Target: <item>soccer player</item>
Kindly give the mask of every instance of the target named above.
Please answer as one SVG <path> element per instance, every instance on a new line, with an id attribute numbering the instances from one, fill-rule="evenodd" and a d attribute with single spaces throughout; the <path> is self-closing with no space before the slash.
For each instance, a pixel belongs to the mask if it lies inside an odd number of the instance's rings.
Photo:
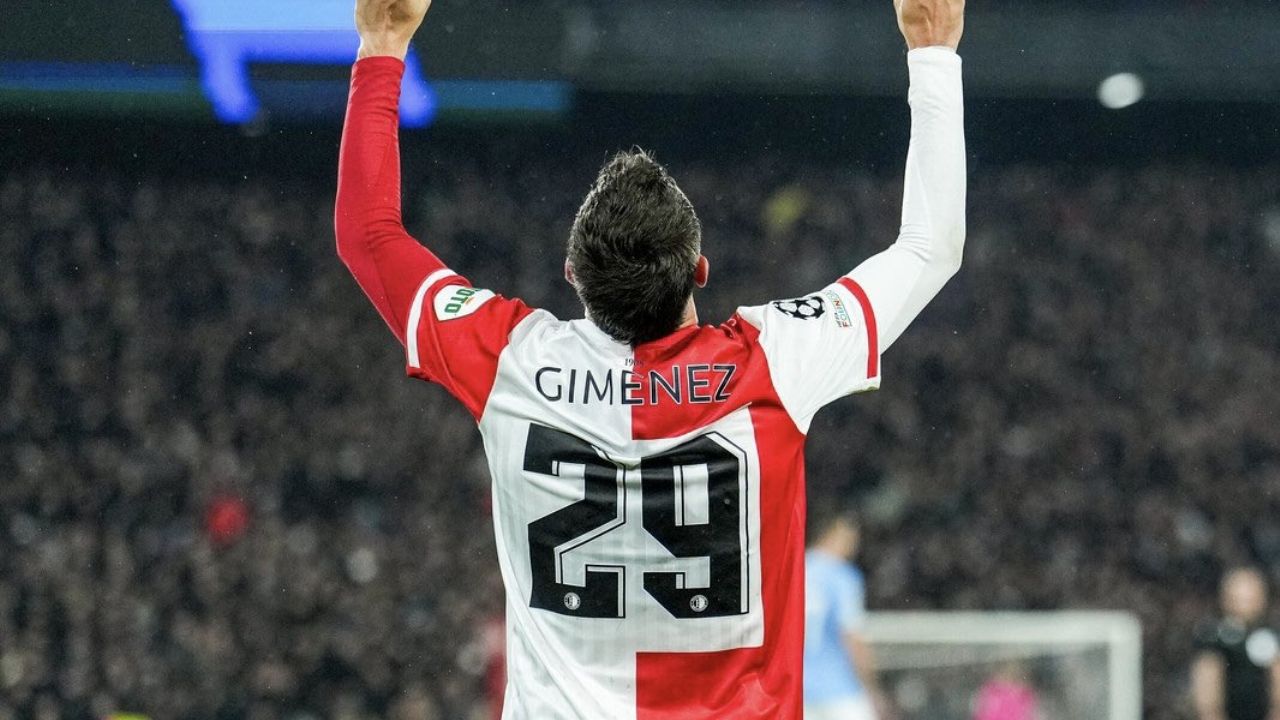
<path id="1" fill-rule="evenodd" d="M 804 670 L 805 720 L 874 720 L 878 717 L 877 704 L 883 705 L 872 652 L 863 634 L 866 618 L 865 585 L 862 573 L 853 563 L 859 547 L 860 529 L 852 517 L 843 513 L 819 514 L 813 524 L 814 538 L 806 557 L 806 628 Z"/>
<path id="2" fill-rule="evenodd" d="M 405 349 L 408 375 L 440 384 L 472 413 L 483 437 L 491 474 L 496 545 L 507 594 L 508 718 L 799 720 L 802 714 L 804 506 L 803 444 L 812 417 L 826 403 L 880 386 L 881 355 L 959 268 L 965 232 L 966 167 L 962 115 L 961 62 L 955 51 L 963 26 L 963 0 L 900 0 L 897 19 L 908 44 L 912 122 L 901 233 L 896 243 L 832 283 L 800 298 L 744 308 L 720 326 L 699 326 L 693 295 L 710 279 L 698 218 L 686 197 L 665 170 L 644 152 L 622 152 L 603 167 L 571 227 L 564 273 L 584 304 L 586 319 L 565 320 L 474 286 L 406 233 L 401 220 L 397 103 L 406 51 L 429 0 L 356 0 L 360 40 L 341 150 L 336 216 L 338 253 Z"/>
<path id="3" fill-rule="evenodd" d="M 1262 574 L 1254 568 L 1237 568 L 1224 575 L 1221 585 L 1222 620 L 1201 629 L 1197 635 L 1199 650 L 1192 667 L 1191 688 L 1198 720 L 1277 720 L 1280 716 L 1280 643 L 1275 632 L 1264 624 L 1267 607 L 1267 588 Z"/>

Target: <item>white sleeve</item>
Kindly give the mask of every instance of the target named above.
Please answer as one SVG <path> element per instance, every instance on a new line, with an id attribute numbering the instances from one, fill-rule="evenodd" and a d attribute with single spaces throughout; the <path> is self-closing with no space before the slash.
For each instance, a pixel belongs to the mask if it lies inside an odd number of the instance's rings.
<path id="1" fill-rule="evenodd" d="M 850 394 L 880 387 L 880 356 L 958 269 L 965 236 L 965 194 L 966 170 L 960 57 L 947 48 L 923 48 L 908 53 L 911 87 L 912 134 L 906 169 L 901 235 L 894 245 L 860 265 L 848 275 L 814 295 L 738 310 L 741 316 L 760 331 L 759 341 L 768 362 L 772 381 L 783 404 L 801 431 L 806 433 L 814 415 L 824 405 Z"/>
<path id="2" fill-rule="evenodd" d="M 858 266 L 848 276 L 865 290 L 879 324 L 880 351 L 889 347 L 959 269 L 965 240 L 966 162 L 963 117 L 962 65 L 960 57 L 949 48 L 929 47 L 908 52 L 910 83 L 909 99 L 912 120 L 911 141 L 906 165 L 901 230 L 897 243 Z"/>
<path id="3" fill-rule="evenodd" d="M 819 292 L 805 297 L 775 301 L 767 305 L 739 309 L 738 314 L 759 331 L 758 342 L 765 355 L 772 383 L 784 407 L 802 432 L 807 432 L 813 416 L 827 403 L 854 393 L 877 389 L 880 384 L 878 343 L 875 317 L 866 294 L 849 278 L 842 279 Z"/>

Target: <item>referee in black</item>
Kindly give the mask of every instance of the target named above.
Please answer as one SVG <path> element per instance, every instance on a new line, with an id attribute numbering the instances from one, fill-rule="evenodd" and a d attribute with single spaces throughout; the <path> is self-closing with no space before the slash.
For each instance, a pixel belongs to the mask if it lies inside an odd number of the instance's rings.
<path id="1" fill-rule="evenodd" d="M 1192 697 L 1198 720 L 1280 720 L 1280 642 L 1276 633 L 1266 625 L 1267 591 L 1264 576 L 1255 568 L 1238 568 L 1224 574 L 1221 584 L 1222 619 L 1204 626 L 1197 634 L 1197 653 L 1192 667 L 1191 680 Z"/>

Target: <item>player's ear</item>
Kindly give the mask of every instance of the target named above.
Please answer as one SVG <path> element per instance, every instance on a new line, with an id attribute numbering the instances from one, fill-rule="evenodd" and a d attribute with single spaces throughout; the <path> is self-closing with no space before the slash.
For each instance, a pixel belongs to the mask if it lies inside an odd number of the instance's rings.
<path id="1" fill-rule="evenodd" d="M 694 272 L 694 279 L 695 283 L 698 288 L 705 288 L 708 282 L 710 269 L 709 266 L 709 261 L 704 254 L 699 256 Z"/>
<path id="2" fill-rule="evenodd" d="M 570 261 L 566 258 L 564 265 L 564 278 L 570 285 L 576 288 L 576 284 L 573 267 Z"/>

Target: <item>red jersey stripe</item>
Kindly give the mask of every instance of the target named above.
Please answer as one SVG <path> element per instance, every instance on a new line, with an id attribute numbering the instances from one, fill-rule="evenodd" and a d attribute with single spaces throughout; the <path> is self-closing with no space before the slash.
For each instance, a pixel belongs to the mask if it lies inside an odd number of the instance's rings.
<path id="1" fill-rule="evenodd" d="M 860 305 L 865 322 L 868 339 L 868 360 L 867 375 L 868 379 L 877 377 L 879 373 L 879 359 L 878 334 L 876 320 L 872 306 L 864 289 L 855 281 L 848 277 L 842 277 L 838 282 L 853 295 Z"/>

